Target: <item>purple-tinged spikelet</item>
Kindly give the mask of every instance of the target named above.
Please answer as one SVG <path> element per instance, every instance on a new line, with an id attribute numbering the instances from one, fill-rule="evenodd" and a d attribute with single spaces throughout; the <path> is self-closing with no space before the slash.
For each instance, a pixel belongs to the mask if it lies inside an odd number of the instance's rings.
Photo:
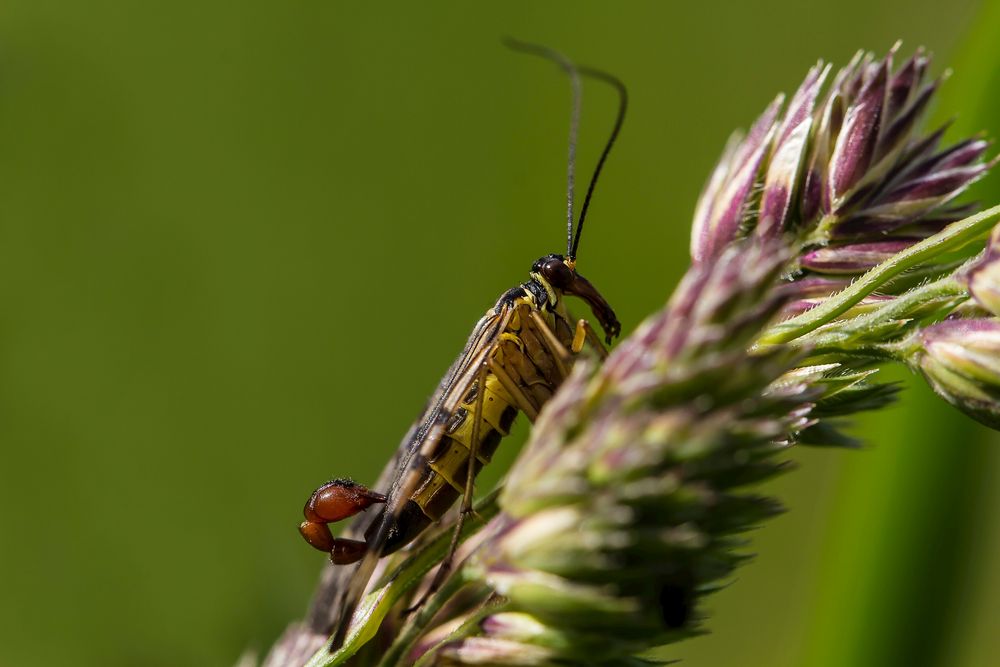
<path id="1" fill-rule="evenodd" d="M 920 370 L 936 393 L 975 419 L 991 427 L 1000 429 L 1000 320 L 993 318 L 983 319 L 953 319 L 930 326 L 920 331 L 911 343 L 912 363 Z"/>
<path id="2" fill-rule="evenodd" d="M 714 261 L 725 246 L 748 232 L 766 238 L 785 236 L 799 248 L 801 277 L 858 275 L 886 257 L 937 232 L 970 212 L 967 207 L 951 207 L 950 202 L 990 168 L 982 159 L 990 144 L 978 137 L 965 140 L 943 149 L 938 148 L 945 128 L 926 135 L 918 134 L 919 125 L 940 81 L 926 81 L 929 58 L 920 50 L 897 69 L 893 65 L 896 48 L 880 60 L 862 53 L 836 74 L 824 97 L 819 97 L 830 68 L 821 63 L 812 68 L 784 112 L 780 114 L 780 97 L 771 104 L 744 140 L 730 143 L 697 204 L 693 225 L 691 251 L 694 262 Z"/>

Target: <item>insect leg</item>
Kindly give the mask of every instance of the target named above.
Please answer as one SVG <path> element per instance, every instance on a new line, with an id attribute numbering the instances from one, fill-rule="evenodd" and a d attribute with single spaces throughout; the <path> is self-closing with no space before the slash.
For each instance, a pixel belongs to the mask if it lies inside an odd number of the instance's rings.
<path id="1" fill-rule="evenodd" d="M 483 362 L 477 372 L 476 381 L 477 390 L 473 413 L 472 433 L 469 446 L 466 481 L 459 513 L 448 550 L 428 588 L 421 597 L 419 601 L 405 611 L 407 615 L 420 608 L 432 594 L 438 590 L 452 570 L 454 558 L 467 516 L 472 512 L 476 468 L 480 438 L 480 429 L 483 419 L 483 406 L 486 393 L 487 362 Z"/>
<path id="2" fill-rule="evenodd" d="M 608 355 L 609 352 L 587 320 L 581 318 L 577 323 L 572 346 L 573 353 L 579 353 L 582 349 L 585 341 L 589 341 L 591 345 L 603 361 Z"/>
<path id="3" fill-rule="evenodd" d="M 539 409 L 524 393 L 511 377 L 493 357 L 489 357 L 486 362 L 489 369 L 497 378 L 503 387 L 510 395 L 514 402 L 514 406 L 524 412 L 530 421 L 534 422 L 537 417 Z"/>
<path id="4" fill-rule="evenodd" d="M 487 363 L 483 362 L 477 374 L 477 383 L 478 389 L 476 399 L 472 429 L 472 436 L 469 451 L 469 457 L 467 467 L 467 477 L 458 524 L 447 559 L 449 563 L 457 546 L 458 536 L 467 514 L 472 512 L 474 484 L 479 451 L 481 426 L 483 422 L 483 409 L 486 392 L 486 381 Z"/>
<path id="5" fill-rule="evenodd" d="M 559 370 L 560 375 L 564 378 L 568 375 L 571 358 L 570 351 L 561 343 L 541 316 L 535 309 L 530 312 L 530 317 L 526 324 L 535 332 L 554 360 Z"/>

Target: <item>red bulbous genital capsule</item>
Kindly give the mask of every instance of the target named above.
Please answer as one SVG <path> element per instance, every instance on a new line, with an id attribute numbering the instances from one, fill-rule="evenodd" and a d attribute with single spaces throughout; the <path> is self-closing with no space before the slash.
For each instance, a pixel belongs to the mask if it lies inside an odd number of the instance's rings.
<path id="1" fill-rule="evenodd" d="M 310 496 L 303 510 L 306 519 L 311 522 L 320 523 L 331 523 L 348 518 L 366 509 L 374 503 L 385 503 L 386 497 L 361 485 L 345 479 L 335 479 L 321 486 Z"/>
<path id="2" fill-rule="evenodd" d="M 334 548 L 335 540 L 326 524 L 308 521 L 300 523 L 299 531 L 302 536 L 311 546 L 320 551 L 329 552 Z"/>
<path id="3" fill-rule="evenodd" d="M 329 551 L 332 564 L 341 565 L 351 564 L 361 560 L 367 551 L 367 546 L 365 542 L 340 538 L 334 540 L 333 548 Z"/>

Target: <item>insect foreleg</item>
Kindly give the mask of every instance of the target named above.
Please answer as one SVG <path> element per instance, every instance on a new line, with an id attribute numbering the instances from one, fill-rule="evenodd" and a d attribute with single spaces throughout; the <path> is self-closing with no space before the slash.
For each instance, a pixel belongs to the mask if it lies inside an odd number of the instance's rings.
<path id="1" fill-rule="evenodd" d="M 486 380 L 487 364 L 483 362 L 478 372 L 476 381 L 478 389 L 475 403 L 474 418 L 467 469 L 467 477 L 459 519 L 449 552 L 448 561 L 451 559 L 457 546 L 457 541 L 466 515 L 472 511 L 474 485 L 475 477 L 477 473 L 481 426 L 483 422 L 484 402 L 487 391 Z"/>
<path id="2" fill-rule="evenodd" d="M 585 341 L 589 341 L 591 346 L 602 360 L 608 356 L 608 352 L 598 335 L 586 319 L 581 319 L 577 322 L 572 345 L 573 354 L 578 354 L 582 349 Z"/>

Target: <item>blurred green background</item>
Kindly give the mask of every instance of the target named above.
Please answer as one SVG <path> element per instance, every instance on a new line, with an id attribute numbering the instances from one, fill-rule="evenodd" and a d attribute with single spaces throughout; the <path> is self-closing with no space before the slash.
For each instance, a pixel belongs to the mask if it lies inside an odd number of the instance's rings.
<path id="1" fill-rule="evenodd" d="M 923 43 L 956 72 L 936 109 L 938 120 L 960 112 L 953 136 L 981 129 L 1000 136 L 1000 10 L 968 0 L 718 3 L 612 2 L 347 4 L 325 0 L 270 2 L 8 0 L 0 4 L 0 654 L 0 667 L 231 665 L 246 646 L 266 647 L 305 607 L 323 559 L 295 534 L 302 503 L 315 485 L 337 474 L 372 480 L 482 312 L 542 254 L 561 249 L 568 91 L 556 68 L 502 49 L 502 35 L 542 41 L 620 75 L 630 85 L 633 107 L 594 203 L 580 268 L 614 303 L 628 331 L 664 300 L 686 265 L 687 229 L 697 194 L 731 129 L 748 124 L 778 90 L 791 91 L 817 57 L 843 64 L 859 47 L 883 51 L 902 37 L 904 54 Z M 802 468 L 769 486 L 792 510 L 753 535 L 758 559 L 710 603 L 712 634 L 668 649 L 688 665 L 986 665 L 1000 650 L 1000 483 L 1000 442 L 916 385 L 899 407 L 857 423 L 869 447 L 859 451 L 797 451 Z M 613 117 L 614 94 L 590 85 L 585 97 L 581 170 L 588 172 Z M 977 194 L 1000 202 L 1000 177 L 992 177 Z"/>

